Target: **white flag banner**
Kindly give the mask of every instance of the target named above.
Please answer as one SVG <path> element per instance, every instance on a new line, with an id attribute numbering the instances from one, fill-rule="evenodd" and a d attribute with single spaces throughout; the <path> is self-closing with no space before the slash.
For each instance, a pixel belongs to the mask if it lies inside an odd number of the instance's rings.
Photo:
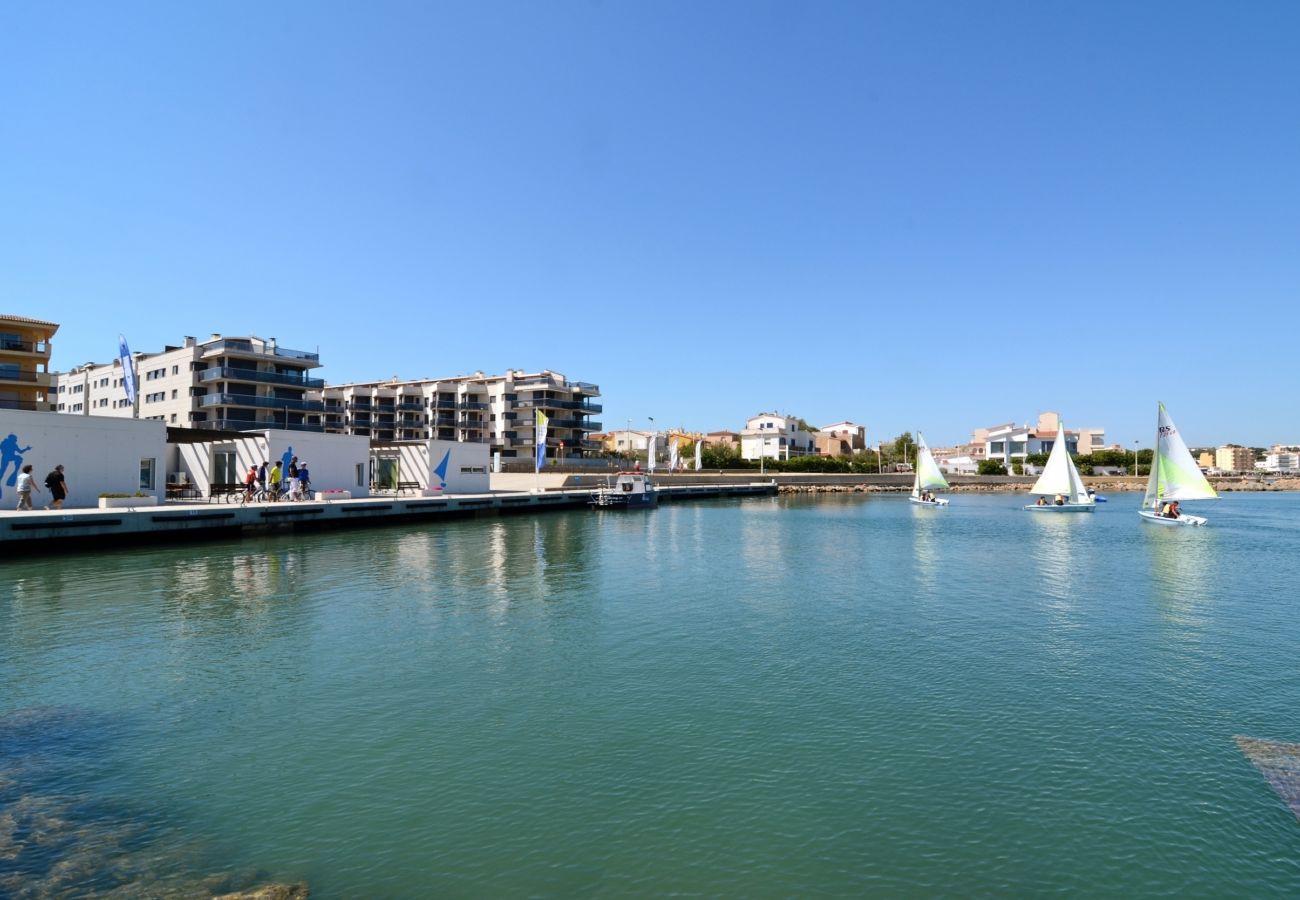
<path id="1" fill-rule="evenodd" d="M 674 438 L 671 443 L 669 457 L 669 469 L 674 472 L 677 471 L 679 463 L 679 438 Z"/>
<path id="2" fill-rule="evenodd" d="M 655 471 L 656 463 L 656 451 L 657 435 L 651 434 L 648 439 L 647 444 L 647 470 L 651 472 Z"/>
<path id="3" fill-rule="evenodd" d="M 701 439 L 697 439 L 695 443 L 695 450 L 694 463 L 695 471 L 702 471 L 702 448 L 703 442 Z"/>

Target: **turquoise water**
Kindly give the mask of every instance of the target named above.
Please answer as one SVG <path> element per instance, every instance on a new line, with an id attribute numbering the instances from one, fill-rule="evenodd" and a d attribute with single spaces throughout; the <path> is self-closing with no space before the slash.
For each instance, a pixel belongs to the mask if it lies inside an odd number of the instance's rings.
<path id="1" fill-rule="evenodd" d="M 1300 742 L 1300 682 L 1297 678 L 1300 495 L 1236 494 L 1194 510 L 1212 517 L 1206 529 L 1157 528 L 1138 522 L 1136 495 L 1117 495 L 1094 515 L 1052 516 L 1022 513 L 1020 497 L 955 495 L 948 510 L 919 509 L 894 496 L 788 497 L 669 505 L 651 512 L 575 512 L 4 562 L 0 567 L 0 895 L 49 887 L 74 893 L 163 879 L 307 880 L 315 897 L 450 896 L 1094 894 L 1226 896 L 1300 894 L 1300 824 L 1232 743 L 1234 734 Z"/>

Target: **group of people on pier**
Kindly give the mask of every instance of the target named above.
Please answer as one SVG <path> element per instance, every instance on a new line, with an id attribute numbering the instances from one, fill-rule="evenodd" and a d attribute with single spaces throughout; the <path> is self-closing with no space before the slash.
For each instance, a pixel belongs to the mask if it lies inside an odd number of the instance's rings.
<path id="1" fill-rule="evenodd" d="M 274 502 L 282 500 L 297 501 L 309 497 L 310 473 L 305 461 L 301 462 L 293 455 L 286 465 L 282 465 L 282 461 L 277 460 L 268 472 L 268 463 L 264 461 L 260 466 L 252 465 L 245 477 L 245 497 L 246 501 L 263 500 Z"/>

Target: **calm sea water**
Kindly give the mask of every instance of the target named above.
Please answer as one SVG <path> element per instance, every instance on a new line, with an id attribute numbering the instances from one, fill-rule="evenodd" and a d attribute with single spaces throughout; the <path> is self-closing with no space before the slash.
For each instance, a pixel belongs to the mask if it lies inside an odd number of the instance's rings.
<path id="1" fill-rule="evenodd" d="M 777 498 L 670 505 L 652 512 L 581 512 L 35 559 L 0 563 L 0 895 L 49 888 L 78 893 L 128 882 L 192 891 L 191 878 L 307 880 L 315 897 L 454 896 L 1082 894 L 1300 895 L 1300 824 L 1233 744 L 1234 734 L 1300 742 L 1299 495 L 1232 495 L 1206 507 L 1208 528 L 1163 530 L 1138 522 L 1136 495 L 1118 495 L 1092 516 L 1038 516 L 1019 511 L 1020 497 L 956 495 L 947 510 L 916 509 L 898 497 Z"/>

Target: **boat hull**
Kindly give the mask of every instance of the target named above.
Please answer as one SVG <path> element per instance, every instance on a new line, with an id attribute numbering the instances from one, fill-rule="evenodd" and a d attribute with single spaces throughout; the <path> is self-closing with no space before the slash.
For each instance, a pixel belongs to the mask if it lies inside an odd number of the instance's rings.
<path id="1" fill-rule="evenodd" d="M 1095 511 L 1095 504 L 1091 503 L 1085 504 L 1066 503 L 1062 505 L 1050 504 L 1040 506 L 1036 504 L 1026 505 L 1023 508 L 1028 511 L 1035 512 L 1058 513 L 1090 513 Z"/>
<path id="2" fill-rule="evenodd" d="M 1172 526 L 1200 526 L 1205 524 L 1208 520 L 1202 517 L 1182 513 L 1178 518 L 1169 518 L 1148 510 L 1140 510 L 1139 514 L 1143 520 L 1155 525 Z"/>
<path id="3" fill-rule="evenodd" d="M 934 500 L 924 500 L 918 497 L 913 496 L 909 496 L 908 501 L 919 506 L 932 507 L 945 507 L 949 504 L 949 500 L 945 498 L 937 498 Z"/>

